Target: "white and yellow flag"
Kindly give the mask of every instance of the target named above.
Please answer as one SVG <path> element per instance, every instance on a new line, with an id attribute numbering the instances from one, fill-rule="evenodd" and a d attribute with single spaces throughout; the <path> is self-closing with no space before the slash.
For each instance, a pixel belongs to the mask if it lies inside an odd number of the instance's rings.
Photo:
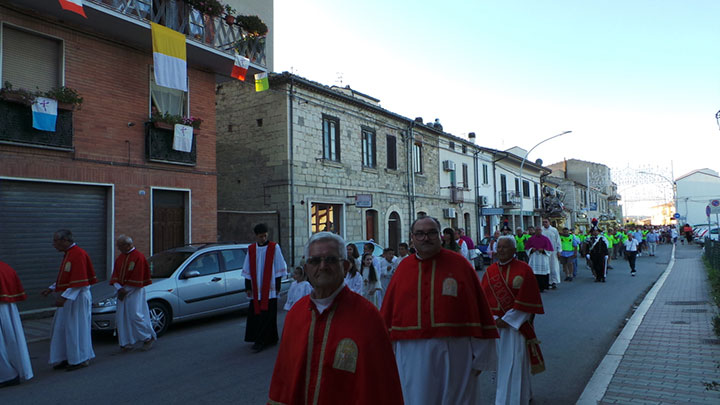
<path id="1" fill-rule="evenodd" d="M 164 26 L 151 22 L 153 50 L 154 70 L 154 75 L 156 83 L 161 86 L 180 90 L 187 91 L 187 71 L 185 35 Z"/>

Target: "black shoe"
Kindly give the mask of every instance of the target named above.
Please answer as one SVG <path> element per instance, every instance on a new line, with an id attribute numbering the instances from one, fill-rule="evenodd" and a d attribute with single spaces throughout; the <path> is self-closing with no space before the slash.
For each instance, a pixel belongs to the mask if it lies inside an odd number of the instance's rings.
<path id="1" fill-rule="evenodd" d="M 79 369 L 84 368 L 89 366 L 89 361 L 86 360 L 86 361 L 76 364 L 67 366 L 66 371 L 74 371 Z"/>
<path id="2" fill-rule="evenodd" d="M 606 267 L 609 269 L 613 269 L 613 267 L 609 265 Z"/>
<path id="3" fill-rule="evenodd" d="M 11 380 L 3 381 L 5 382 L 0 383 L 0 388 L 5 387 L 19 385 L 20 383 L 20 376 L 18 375 L 17 377 Z"/>
<path id="4" fill-rule="evenodd" d="M 602 277 L 601 282 L 605 283 L 607 281 L 605 280 L 607 279 L 603 278 Z"/>
<path id="5" fill-rule="evenodd" d="M 68 367 L 68 362 L 65 360 L 53 366 L 54 371 L 55 370 L 59 370 L 64 369 Z"/>
<path id="6" fill-rule="evenodd" d="M 258 353 L 262 351 L 265 348 L 264 345 L 256 342 L 256 343 L 253 344 L 252 349 L 253 353 Z"/>

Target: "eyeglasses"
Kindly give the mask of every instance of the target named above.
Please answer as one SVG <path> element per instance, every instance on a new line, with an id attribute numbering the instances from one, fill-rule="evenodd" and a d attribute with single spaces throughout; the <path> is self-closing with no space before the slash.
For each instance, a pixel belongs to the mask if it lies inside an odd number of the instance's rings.
<path id="1" fill-rule="evenodd" d="M 320 256 L 316 257 L 309 257 L 306 261 L 306 263 L 313 266 L 317 266 L 319 265 L 324 261 L 326 265 L 334 265 L 340 262 L 341 258 L 337 256 L 329 256 L 321 257 L 323 256 Z"/>
<path id="2" fill-rule="evenodd" d="M 434 239 L 438 237 L 439 233 L 437 230 L 431 230 L 427 232 L 419 231 L 413 232 L 413 237 L 418 240 L 422 240 L 427 238 Z"/>

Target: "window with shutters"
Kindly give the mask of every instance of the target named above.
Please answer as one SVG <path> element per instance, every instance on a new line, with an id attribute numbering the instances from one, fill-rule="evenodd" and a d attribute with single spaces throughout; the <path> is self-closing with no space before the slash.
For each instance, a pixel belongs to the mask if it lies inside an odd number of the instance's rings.
<path id="1" fill-rule="evenodd" d="M 362 166 L 370 168 L 376 168 L 376 135 L 374 130 L 366 127 L 362 127 L 361 131 L 362 137 Z"/>
<path id="2" fill-rule="evenodd" d="M 60 40 L 3 24 L 2 29 L 2 60 L 1 79 L 2 87 L 6 87 L 6 83 L 11 84 L 14 89 L 26 89 L 32 91 L 46 91 L 63 85 L 63 42 Z"/>
<path id="3" fill-rule="evenodd" d="M 391 135 L 387 135 L 386 139 L 387 167 L 387 168 L 391 170 L 397 170 L 397 148 L 396 137 Z"/>
<path id="4" fill-rule="evenodd" d="M 422 145 L 419 141 L 413 144 L 413 165 L 414 173 L 421 174 L 423 173 L 423 156 Z"/>
<path id="5" fill-rule="evenodd" d="M 340 162 L 340 141 L 339 118 L 333 117 L 324 114 L 322 115 L 323 131 L 323 159 Z"/>

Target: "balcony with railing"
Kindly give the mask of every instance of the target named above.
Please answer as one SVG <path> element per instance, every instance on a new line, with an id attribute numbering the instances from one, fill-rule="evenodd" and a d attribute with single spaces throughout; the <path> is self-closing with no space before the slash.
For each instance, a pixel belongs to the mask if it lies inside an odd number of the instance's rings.
<path id="1" fill-rule="evenodd" d="M 0 100 L 0 143 L 9 144 L 15 144 L 25 146 L 31 146 L 70 151 L 73 147 L 73 111 L 58 109 L 56 128 L 54 132 L 36 130 L 33 126 L 32 110 L 28 105 L 4 100 Z"/>
<path id="2" fill-rule="evenodd" d="M 455 204 L 463 203 L 464 201 L 464 188 L 460 187 L 450 187 L 450 203 Z"/>
<path id="3" fill-rule="evenodd" d="M 498 199 L 500 206 L 505 207 L 521 207 L 521 198 L 519 194 L 514 191 L 499 191 L 498 194 Z"/>
<path id="4" fill-rule="evenodd" d="M 190 166 L 194 166 L 197 161 L 197 149 L 196 140 L 197 136 L 193 136 L 191 152 L 184 152 L 173 149 L 174 132 L 172 127 L 162 128 L 157 126 L 150 122 L 145 123 L 146 137 L 146 157 L 148 161 L 162 163 L 166 163 Z"/>
<path id="5" fill-rule="evenodd" d="M 186 35 L 188 40 L 187 55 L 188 63 L 195 66 L 203 67 L 212 71 L 229 75 L 236 51 L 250 59 L 250 74 L 266 69 L 265 38 L 251 35 L 237 24 L 228 24 L 223 18 L 204 15 L 182 0 L 83 0 L 84 8 L 87 18 L 61 9 L 57 2 L 40 2 L 36 0 L 6 0 L 11 4 L 43 14 L 49 15 L 70 24 L 87 28 L 100 35 L 152 52 L 150 22 L 161 24 Z"/>

